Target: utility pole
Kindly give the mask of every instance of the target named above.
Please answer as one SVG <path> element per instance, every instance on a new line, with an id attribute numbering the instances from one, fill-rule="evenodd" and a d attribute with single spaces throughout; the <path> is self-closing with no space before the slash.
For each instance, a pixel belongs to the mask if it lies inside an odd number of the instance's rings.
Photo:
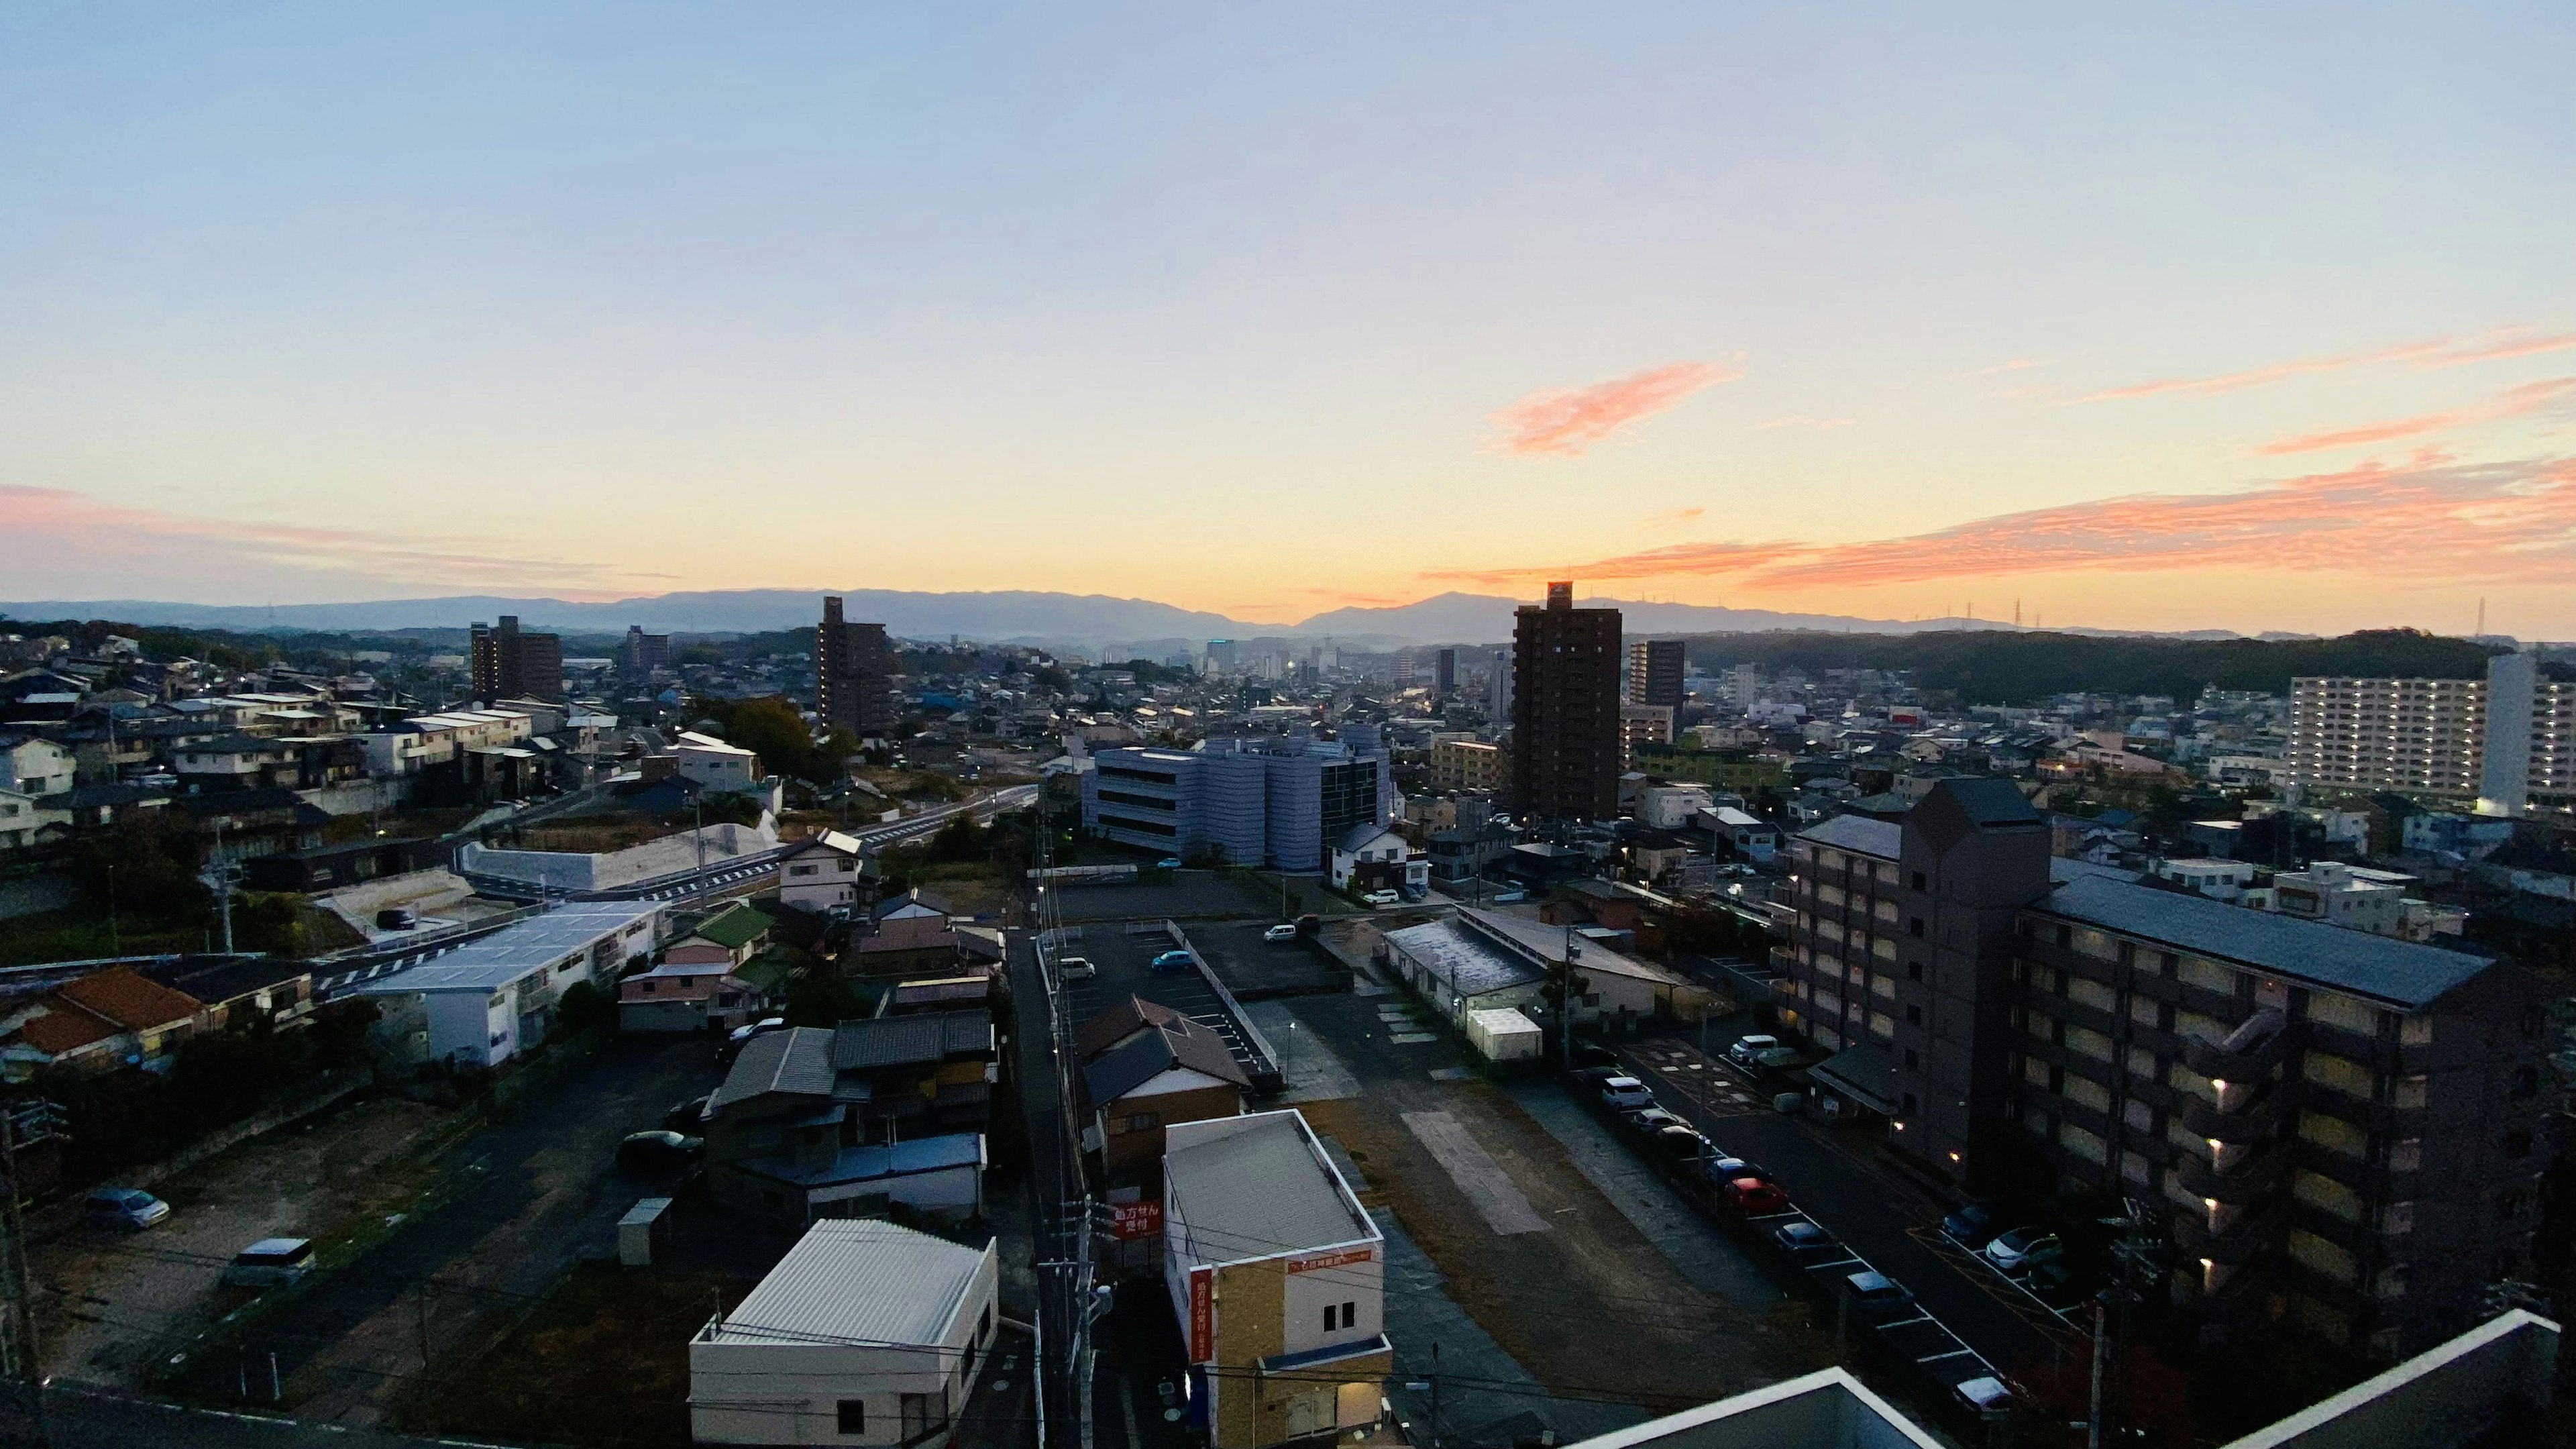
<path id="1" fill-rule="evenodd" d="M 2090 1407 L 2087 1426 L 2087 1449 L 2101 1449 L 2103 1436 L 2104 1390 L 2107 1352 L 2106 1317 L 2103 1301 L 2097 1296 L 2093 1306 L 2093 1336 L 2090 1391 Z"/>
<path id="2" fill-rule="evenodd" d="M 214 856 L 210 866 L 211 884 L 217 895 L 220 915 L 222 950 L 228 956 L 234 954 L 231 893 L 234 876 L 231 864 L 224 851 L 222 838 L 225 821 L 219 817 L 216 822 L 216 843 Z"/>
<path id="3" fill-rule="evenodd" d="M 17 1150 L 55 1134 L 51 1104 L 37 1103 L 0 1105 L 0 1211 L 0 1296 L 0 1366 L 10 1381 L 7 1415 L 0 1422 L 0 1445 L 45 1447 L 50 1444 L 43 1403 L 44 1378 L 34 1316 L 33 1285 L 26 1255 L 25 1227 L 21 1211 L 22 1192 L 16 1159 Z"/>

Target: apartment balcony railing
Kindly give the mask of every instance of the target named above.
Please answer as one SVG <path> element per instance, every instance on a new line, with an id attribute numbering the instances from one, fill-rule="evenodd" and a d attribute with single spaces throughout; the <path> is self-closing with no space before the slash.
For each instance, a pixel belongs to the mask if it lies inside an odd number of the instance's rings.
<path id="1" fill-rule="evenodd" d="M 2217 1045 L 2186 1039 L 2183 1060 L 2194 1071 L 2213 1080 L 2251 1083 L 2266 1078 L 2280 1062 L 2287 1049 L 2285 1018 L 2277 1009 L 2264 1008 L 2245 1020 Z"/>
<path id="2" fill-rule="evenodd" d="M 2185 1189 L 2194 1196 L 2234 1205 L 2251 1205 L 2277 1190 L 2286 1175 L 2291 1154 L 2276 1144 L 2221 1153 L 2218 1161 L 2205 1160 L 2194 1153 L 2183 1153 L 2176 1174 Z"/>
<path id="3" fill-rule="evenodd" d="M 2277 1138 L 2293 1106 L 2294 1085 L 2284 1084 L 2257 1096 L 2253 1089 L 2231 1087 L 2217 1104 L 2196 1094 L 2186 1098 L 2182 1114 L 2183 1124 L 2194 1135 L 2230 1144 L 2252 1144 Z M 2227 1100 L 2242 1095 L 2243 1101 Z"/>
<path id="4" fill-rule="evenodd" d="M 2173 1224 L 2174 1241 L 2182 1256 L 2230 1266 L 2246 1263 L 2274 1248 L 2286 1217 L 2277 1204 L 2230 1209 L 2223 1202 L 2221 1208 L 2207 1217 L 2178 1213 Z M 2221 1226 L 2211 1227 L 2214 1218 Z"/>

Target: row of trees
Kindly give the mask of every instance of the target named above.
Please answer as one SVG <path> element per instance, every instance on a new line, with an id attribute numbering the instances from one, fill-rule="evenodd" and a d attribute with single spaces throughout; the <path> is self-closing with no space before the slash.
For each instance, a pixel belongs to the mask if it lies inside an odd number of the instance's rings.
<path id="1" fill-rule="evenodd" d="M 849 757 L 859 753 L 859 740 L 847 729 L 832 727 L 818 744 L 796 705 L 779 695 L 736 700 L 692 697 L 687 707 L 690 718 L 713 721 L 715 732 L 731 745 L 756 752 L 768 769 L 820 787 L 842 777 Z"/>

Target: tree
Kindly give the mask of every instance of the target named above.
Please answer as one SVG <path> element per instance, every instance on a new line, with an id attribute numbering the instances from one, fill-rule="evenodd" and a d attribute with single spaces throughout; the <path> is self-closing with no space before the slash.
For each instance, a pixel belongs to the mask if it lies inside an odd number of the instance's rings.
<path id="1" fill-rule="evenodd" d="M 787 988 L 784 1016 L 790 1026 L 834 1028 L 841 1022 L 868 1016 L 868 1007 L 846 980 L 827 971 L 807 970 L 791 978 Z"/>
<path id="2" fill-rule="evenodd" d="M 197 879 L 196 839 L 185 816 L 168 808 L 128 812 L 107 830 L 82 834 L 73 853 L 74 871 L 91 906 L 138 917 L 193 922 L 202 918 L 211 905 L 210 893 Z"/>
<path id="3" fill-rule="evenodd" d="M 286 957 L 299 957 L 308 953 L 310 933 L 301 915 L 301 898 L 291 894 L 236 892 L 233 915 L 235 944 L 238 949 Z"/>
<path id="4" fill-rule="evenodd" d="M 566 1034 L 579 1034 L 594 1031 L 605 1032 L 614 1028 L 617 1014 L 616 1003 L 594 983 L 582 980 L 566 988 L 557 1001 L 556 1020 Z"/>
<path id="5" fill-rule="evenodd" d="M 942 826 L 934 835 L 928 848 L 930 860 L 934 863 L 958 863 L 982 861 L 989 856 L 989 831 L 975 822 L 968 813 L 961 813 Z"/>

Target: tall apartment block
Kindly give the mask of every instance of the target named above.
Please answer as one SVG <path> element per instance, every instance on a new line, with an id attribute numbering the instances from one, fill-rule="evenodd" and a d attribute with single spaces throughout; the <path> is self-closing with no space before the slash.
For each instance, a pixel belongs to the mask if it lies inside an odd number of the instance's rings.
<path id="1" fill-rule="evenodd" d="M 650 634 L 643 631 L 640 625 L 631 625 L 626 636 L 623 661 L 625 669 L 632 674 L 642 675 L 669 666 L 670 636 L 666 634 Z"/>
<path id="2" fill-rule="evenodd" d="M 2531 654 L 2495 655 L 2485 680 L 2374 679 L 2306 677 L 2293 680 L 2290 737 L 2284 760 L 2292 783 L 2309 796 L 2390 791 L 2461 804 L 2475 802 L 2482 813 L 2509 815 L 2576 810 L 2576 685 L 2541 680 Z"/>
<path id="3" fill-rule="evenodd" d="M 1436 656 L 1435 680 L 1436 696 L 1444 701 L 1455 693 L 1457 686 L 1457 649 L 1444 646 L 1438 650 Z"/>
<path id="4" fill-rule="evenodd" d="M 1626 693 L 1627 703 L 1678 710 L 1684 701 L 1685 647 L 1681 640 L 1640 640 L 1629 645 Z"/>
<path id="5" fill-rule="evenodd" d="M 816 712 L 826 726 L 844 728 L 862 737 L 884 737 L 895 725 L 890 682 L 891 651 L 883 624 L 846 622 L 841 597 L 826 596 L 815 642 Z"/>
<path id="6" fill-rule="evenodd" d="M 1620 689 L 1625 671 L 1621 613 L 1615 609 L 1574 607 L 1571 582 L 1550 582 L 1544 606 L 1523 606 L 1516 610 L 1512 702 L 1512 782 L 1516 814 L 1544 819 L 1585 820 L 1615 818 L 1621 759 Z"/>
<path id="7" fill-rule="evenodd" d="M 1782 1023 L 1831 1055 L 1812 1075 L 1847 1108 L 1885 1116 L 1889 1142 L 1937 1173 L 1986 1185 L 2040 1163 L 2064 1181 L 2124 1193 L 2160 1212 L 2174 1249 L 2168 1291 L 2215 1330 L 2280 1321 L 2358 1352 L 2389 1358 L 2413 1353 L 2473 1323 L 2486 1285 L 2530 1272 L 2547 993 L 2544 982 L 2510 963 L 2236 907 L 2126 872 L 2049 858 L 2047 828 L 2009 780 L 1944 780 L 1898 823 L 1847 815 L 1806 830 L 1793 842 L 1795 922 L 1782 985 Z"/>
<path id="8" fill-rule="evenodd" d="M 1513 658 L 1509 652 L 1497 650 L 1492 656 L 1488 681 L 1487 713 L 1491 721 L 1500 726 L 1507 726 L 1512 717 L 1513 695 Z"/>
<path id="9" fill-rule="evenodd" d="M 477 700 L 532 699 L 561 703 L 566 699 L 559 635 L 521 631 L 518 616 L 499 616 L 497 628 L 477 622 L 470 626 L 469 657 L 471 691 Z"/>

